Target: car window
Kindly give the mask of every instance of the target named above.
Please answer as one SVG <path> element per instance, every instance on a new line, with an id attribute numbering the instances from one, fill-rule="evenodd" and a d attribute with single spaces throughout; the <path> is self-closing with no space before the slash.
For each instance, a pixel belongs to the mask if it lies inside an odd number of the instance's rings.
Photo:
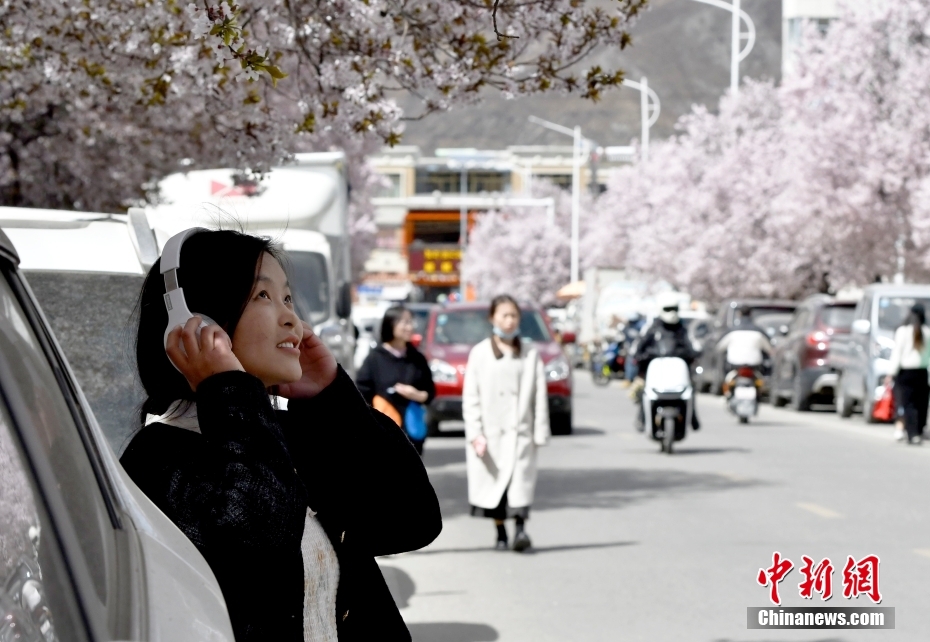
<path id="1" fill-rule="evenodd" d="M 780 327 L 790 322 L 792 317 L 790 312 L 782 312 L 780 313 L 773 313 L 754 315 L 752 320 L 756 326 L 764 331 L 767 335 L 771 337 L 776 335 Z M 803 321 L 806 321 L 806 315 Z"/>
<path id="2" fill-rule="evenodd" d="M 425 333 L 430 311 L 429 309 L 418 309 L 420 308 L 411 310 L 414 326 L 414 333 L 423 334 Z"/>
<path id="3" fill-rule="evenodd" d="M 930 299 L 926 298 L 902 297 L 880 297 L 878 307 L 878 324 L 879 328 L 886 330 L 894 331 L 905 322 L 912 306 L 918 303 L 924 306 L 925 309 L 930 309 Z"/>
<path id="4" fill-rule="evenodd" d="M 843 306 L 827 306 L 822 309 L 820 321 L 822 325 L 828 328 L 832 328 L 838 330 L 849 330 L 855 317 L 855 306 L 845 305 Z"/>
<path id="5" fill-rule="evenodd" d="M 6 408 L 0 406 L 0 640 L 31 642 L 81 642 L 87 639 L 83 629 L 77 604 L 55 532 L 30 473 L 31 469 L 14 437 Z"/>
<path id="6" fill-rule="evenodd" d="M 139 423 L 139 408 L 144 397 L 135 373 L 133 312 L 144 280 L 142 275 L 66 272 L 26 272 L 26 278 L 54 333 L 97 420 L 114 451 L 120 455 Z M 101 306 L 98 301 L 107 301 L 107 306 Z"/>
<path id="7" fill-rule="evenodd" d="M 806 308 L 801 308 L 796 312 L 794 316 L 790 321 L 790 331 L 795 332 L 803 329 L 807 323 L 808 312 Z"/>
<path id="8" fill-rule="evenodd" d="M 318 324 L 327 318 L 329 313 L 329 284 L 326 264 L 324 256 L 316 252 L 287 251 L 286 266 L 297 310 L 311 324 Z"/>
<path id="9" fill-rule="evenodd" d="M 441 312 L 437 314 L 434 341 L 438 344 L 456 344 L 473 345 L 478 343 L 491 335 L 491 324 L 484 309 Z M 551 341 L 551 337 L 543 320 L 538 312 L 531 310 L 521 312 L 520 327 L 520 338 L 536 342 L 546 342 Z"/>
<path id="10" fill-rule="evenodd" d="M 109 578 L 115 577 L 115 536 L 111 513 L 112 508 L 107 503 L 76 419 L 40 341 L 34 332 L 7 279 L 0 278 L 0 355 L 13 371 L 16 390 L 4 390 L 5 394 L 16 395 L 21 409 L 15 417 L 22 430 L 36 434 L 53 471 L 65 505 L 72 523 L 98 598 L 104 606 L 109 602 Z"/>

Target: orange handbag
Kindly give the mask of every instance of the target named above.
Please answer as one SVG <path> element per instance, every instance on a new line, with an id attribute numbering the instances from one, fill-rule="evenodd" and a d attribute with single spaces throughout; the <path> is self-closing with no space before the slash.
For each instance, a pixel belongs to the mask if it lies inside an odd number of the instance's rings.
<path id="1" fill-rule="evenodd" d="M 402 418 L 398 410 L 385 398 L 379 395 L 374 395 L 372 402 L 373 409 L 381 412 L 391 419 L 399 428 L 402 424 Z"/>
<path id="2" fill-rule="evenodd" d="M 895 411 L 895 406 L 892 386 L 885 386 L 882 396 L 873 406 L 872 415 L 875 420 L 882 422 L 889 422 L 894 419 Z"/>

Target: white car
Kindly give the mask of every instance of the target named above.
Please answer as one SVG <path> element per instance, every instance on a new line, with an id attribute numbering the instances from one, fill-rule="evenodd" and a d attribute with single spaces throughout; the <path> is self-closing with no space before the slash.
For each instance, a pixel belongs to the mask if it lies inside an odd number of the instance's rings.
<path id="1" fill-rule="evenodd" d="M 188 538 L 139 490 L 122 469 L 116 453 L 128 427 L 118 425 L 127 408 L 120 395 L 132 390 L 130 361 L 99 374 L 81 358 L 77 375 L 65 355 L 114 361 L 113 338 L 128 331 L 127 307 L 138 294 L 147 261 L 152 260 L 151 238 L 134 238 L 128 216 L 0 208 L 0 267 L 0 640 L 80 642 L 119 640 L 233 642 L 234 638 L 222 593 L 209 566 Z M 117 407 L 107 434 L 95 418 L 94 405 L 104 410 Z M 94 393 L 91 403 L 82 391 L 85 382 Z M 63 340 L 61 345 L 55 337 L 61 328 Z"/>

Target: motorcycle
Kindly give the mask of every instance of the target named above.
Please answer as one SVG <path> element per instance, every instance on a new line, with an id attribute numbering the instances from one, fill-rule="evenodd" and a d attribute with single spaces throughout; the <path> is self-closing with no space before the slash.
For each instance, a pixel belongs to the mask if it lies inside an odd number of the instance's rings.
<path id="1" fill-rule="evenodd" d="M 758 410 L 761 382 L 754 368 L 750 367 L 739 367 L 728 374 L 725 380 L 723 388 L 726 399 L 727 406 L 730 412 L 737 416 L 741 424 L 748 424 L 750 418 L 756 415 Z"/>
<path id="2" fill-rule="evenodd" d="M 693 411 L 693 388 L 688 364 L 683 358 L 672 356 L 653 358 L 648 367 L 645 378 L 642 399 L 646 430 L 653 440 L 659 441 L 662 453 L 672 454 L 674 442 L 684 440 L 686 433 L 686 427 L 690 425 Z"/>
<path id="3" fill-rule="evenodd" d="M 603 350 L 596 353 L 591 360 L 592 377 L 595 384 L 601 386 L 605 386 L 613 379 L 623 379 L 624 373 L 625 361 L 626 357 L 621 350 L 621 343 L 617 342 L 610 342 Z"/>

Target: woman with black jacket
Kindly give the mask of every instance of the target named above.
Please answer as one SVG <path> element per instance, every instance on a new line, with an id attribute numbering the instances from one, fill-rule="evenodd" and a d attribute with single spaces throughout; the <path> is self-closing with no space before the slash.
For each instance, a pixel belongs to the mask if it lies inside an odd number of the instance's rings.
<path id="1" fill-rule="evenodd" d="M 278 251 L 268 240 L 225 231 L 197 233 L 184 242 L 178 274 L 189 307 L 217 321 L 198 332 L 199 316 L 170 332 L 166 351 L 162 339 L 168 320 L 163 299 L 165 288 L 156 262 L 145 282 L 140 299 L 137 356 L 140 379 L 148 395 L 143 407 L 143 427 L 133 438 L 120 461 L 134 481 L 194 543 L 209 563 L 223 592 L 237 642 L 411 640 L 373 556 L 413 550 L 428 545 L 442 530 L 438 502 L 416 451 L 391 421 L 371 409 L 310 327 L 296 317 Z M 288 399 L 287 411 L 274 407 L 269 391 Z"/>
<path id="2" fill-rule="evenodd" d="M 358 389 L 369 403 L 373 402 L 376 395 L 388 402 L 395 409 L 403 427 L 403 420 L 409 403 L 429 404 L 435 396 L 435 388 L 430 369 L 425 358 L 410 341 L 414 331 L 413 316 L 407 308 L 398 305 L 390 308 L 385 312 L 381 325 L 380 337 L 381 343 L 368 354 L 356 377 Z M 410 437 L 417 451 L 422 455 L 425 439 Z"/>

